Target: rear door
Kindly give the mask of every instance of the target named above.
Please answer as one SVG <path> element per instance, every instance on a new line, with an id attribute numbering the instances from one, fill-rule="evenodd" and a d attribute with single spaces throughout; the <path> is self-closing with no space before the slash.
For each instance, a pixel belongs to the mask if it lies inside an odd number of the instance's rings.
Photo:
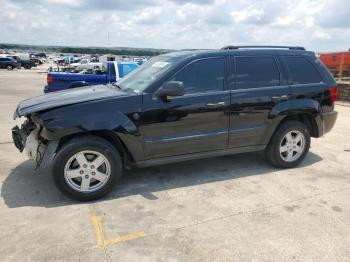
<path id="1" fill-rule="evenodd" d="M 232 67 L 233 81 L 231 85 L 231 103 L 230 114 L 229 147 L 237 147 L 261 145 L 265 145 L 268 141 L 269 137 L 277 122 L 271 116 L 271 110 L 278 104 L 283 107 L 282 103 L 286 103 L 290 104 L 290 88 L 285 78 L 282 66 L 278 57 L 270 54 L 265 56 L 234 56 L 231 61 Z"/>

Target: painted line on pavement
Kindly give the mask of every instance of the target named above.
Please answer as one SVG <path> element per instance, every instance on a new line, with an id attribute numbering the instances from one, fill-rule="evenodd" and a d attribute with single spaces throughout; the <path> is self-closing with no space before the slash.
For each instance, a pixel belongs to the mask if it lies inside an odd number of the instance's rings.
<path id="1" fill-rule="evenodd" d="M 105 238 L 102 221 L 101 217 L 94 213 L 93 212 L 90 217 L 95 230 L 96 240 L 97 247 L 103 247 L 127 241 L 147 236 L 146 235 L 143 231 L 131 233 L 123 236 L 119 236 L 114 238 L 108 239 Z"/>

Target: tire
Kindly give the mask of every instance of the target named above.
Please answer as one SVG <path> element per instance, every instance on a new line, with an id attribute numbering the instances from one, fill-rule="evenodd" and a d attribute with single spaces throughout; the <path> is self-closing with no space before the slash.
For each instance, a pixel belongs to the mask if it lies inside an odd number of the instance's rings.
<path id="1" fill-rule="evenodd" d="M 31 69 L 31 65 L 27 64 L 25 64 L 24 67 L 26 69 Z"/>
<path id="2" fill-rule="evenodd" d="M 88 201 L 98 199 L 108 194 L 122 175 L 122 163 L 120 155 L 114 146 L 104 139 L 93 136 L 88 136 L 81 138 L 75 138 L 67 142 L 58 152 L 55 158 L 53 166 L 53 176 L 56 185 L 61 192 L 70 198 L 80 201 Z M 92 166 L 96 163 L 96 167 Z"/>
<path id="3" fill-rule="evenodd" d="M 14 69 L 15 68 L 11 65 L 7 65 L 6 68 L 6 69 L 10 71 Z"/>
<path id="4" fill-rule="evenodd" d="M 265 150 L 265 154 L 266 158 L 270 163 L 276 167 L 281 168 L 291 168 L 295 167 L 300 164 L 307 154 L 309 150 L 310 146 L 310 135 L 305 125 L 298 121 L 292 120 L 282 124 L 275 132 Z"/>

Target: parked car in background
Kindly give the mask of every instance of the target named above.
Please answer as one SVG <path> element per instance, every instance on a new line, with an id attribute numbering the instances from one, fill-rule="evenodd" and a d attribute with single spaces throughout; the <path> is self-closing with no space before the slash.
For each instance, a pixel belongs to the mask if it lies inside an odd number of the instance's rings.
<path id="1" fill-rule="evenodd" d="M 35 62 L 29 59 L 30 60 L 19 60 L 19 62 L 24 69 L 32 69 L 30 68 L 35 67 L 38 65 Z"/>
<path id="2" fill-rule="evenodd" d="M 85 86 L 111 83 L 115 82 L 137 68 L 139 66 L 133 62 L 106 62 L 102 64 L 101 68 L 94 70 L 88 70 L 77 73 L 52 72 L 48 72 L 47 79 L 47 84 L 44 89 L 45 94 L 46 93 Z"/>
<path id="3" fill-rule="evenodd" d="M 28 58 L 29 59 L 23 58 L 19 57 L 21 56 L 14 55 L 10 55 L 12 56 L 8 56 L 14 58 L 19 64 L 20 62 L 21 67 L 25 68 L 26 69 L 31 69 L 32 67 L 36 67 L 36 63 Z"/>
<path id="4" fill-rule="evenodd" d="M 321 137 L 332 129 L 337 118 L 337 113 L 334 109 L 337 92 L 336 82 L 314 53 L 299 47 L 243 47 L 230 46 L 217 50 L 201 50 L 170 53 L 153 58 L 134 72 L 120 80 L 115 86 L 109 85 L 81 88 L 41 96 L 26 100 L 19 104 L 14 113 L 14 118 L 25 116 L 26 120 L 21 128 L 13 127 L 13 142 L 20 151 L 26 150 L 29 156 L 43 166 L 51 163 L 54 180 L 59 189 L 69 197 L 80 200 L 92 200 L 106 195 L 121 176 L 124 168 L 142 167 L 210 157 L 263 150 L 269 163 L 279 168 L 291 168 L 297 166 L 307 155 L 312 137 Z"/>
<path id="5" fill-rule="evenodd" d="M 42 65 L 44 62 L 42 59 L 33 57 L 29 59 L 37 65 Z"/>
<path id="6" fill-rule="evenodd" d="M 44 58 L 46 59 L 47 57 L 48 56 L 44 53 L 38 53 L 34 54 L 34 56 Z"/>
<path id="7" fill-rule="evenodd" d="M 20 65 L 14 58 L 10 57 L 0 57 L 0 68 L 2 69 L 13 70 L 14 68 L 18 68 Z"/>
<path id="8" fill-rule="evenodd" d="M 147 61 L 145 58 L 137 57 L 133 58 L 133 61 L 140 65 L 141 65 Z"/>
<path id="9" fill-rule="evenodd" d="M 104 63 L 94 62 L 90 62 L 89 59 L 82 59 L 80 62 L 76 63 L 74 63 L 70 64 L 70 67 L 72 67 L 78 70 L 82 70 L 91 69 L 98 68 L 96 67 L 102 68 L 103 64 Z"/>

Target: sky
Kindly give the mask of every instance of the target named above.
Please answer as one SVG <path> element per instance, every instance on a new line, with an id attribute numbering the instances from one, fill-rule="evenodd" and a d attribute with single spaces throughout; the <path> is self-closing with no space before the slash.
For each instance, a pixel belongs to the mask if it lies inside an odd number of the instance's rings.
<path id="1" fill-rule="evenodd" d="M 129 47 L 173 49 L 196 48 L 219 48 L 226 45 L 292 45 L 305 46 L 308 50 L 321 51 L 333 51 L 348 50 L 350 46 L 350 0 L 344 0 L 243 0 L 0 0 L 0 43 L 13 43 L 41 45 L 120 47 L 125 46 Z"/>

